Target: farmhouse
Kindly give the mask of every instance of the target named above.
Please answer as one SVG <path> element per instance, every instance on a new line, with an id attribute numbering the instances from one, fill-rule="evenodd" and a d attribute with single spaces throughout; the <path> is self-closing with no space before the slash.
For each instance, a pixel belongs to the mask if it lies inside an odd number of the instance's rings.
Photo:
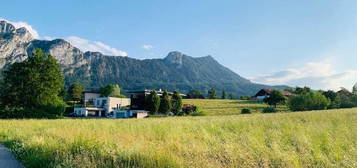
<path id="1" fill-rule="evenodd" d="M 259 92 L 258 91 L 254 97 L 255 99 L 259 101 L 263 101 L 265 98 L 269 97 L 273 90 L 274 89 L 261 89 Z M 287 91 L 282 91 L 284 96 L 288 97 L 292 96 L 292 93 L 291 93 Z"/>

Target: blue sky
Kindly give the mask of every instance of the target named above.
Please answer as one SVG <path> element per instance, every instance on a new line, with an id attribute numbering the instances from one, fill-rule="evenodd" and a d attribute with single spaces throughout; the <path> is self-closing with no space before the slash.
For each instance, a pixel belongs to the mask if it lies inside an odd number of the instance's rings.
<path id="1" fill-rule="evenodd" d="M 109 54 L 124 55 L 135 58 L 161 58 L 171 51 L 177 50 L 192 56 L 202 56 L 211 55 L 221 63 L 241 75 L 257 82 L 271 84 L 307 85 L 317 89 L 336 89 L 341 86 L 350 88 L 357 80 L 357 1 L 353 0 L 222 0 L 129 0 L 125 1 L 115 0 L 109 1 L 81 0 L 43 1 L 35 0 L 28 3 L 18 0 L 0 2 L 2 7 L 0 17 L 13 22 L 25 22 L 38 32 L 40 39 L 64 38 L 83 50 L 90 49 L 103 51 Z"/>

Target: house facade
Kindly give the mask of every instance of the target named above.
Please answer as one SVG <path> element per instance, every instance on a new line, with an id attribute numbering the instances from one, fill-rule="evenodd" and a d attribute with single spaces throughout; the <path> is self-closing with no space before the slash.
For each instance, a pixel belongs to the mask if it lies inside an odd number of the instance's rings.
<path id="1" fill-rule="evenodd" d="M 96 100 L 95 99 L 100 97 L 100 95 L 99 91 L 84 91 L 83 94 L 83 101 L 84 105 L 89 104 L 94 104 L 92 103 Z"/>
<path id="2" fill-rule="evenodd" d="M 148 112 L 144 110 L 114 110 L 112 116 L 111 114 L 110 118 L 146 118 L 148 116 Z"/>
<path id="3" fill-rule="evenodd" d="M 117 110 L 123 107 L 130 106 L 130 99 L 128 98 L 105 97 L 100 97 L 100 93 L 96 93 L 84 92 L 83 99 L 83 107 L 74 108 L 74 115 L 77 116 L 81 116 L 85 117 L 89 116 L 98 117 L 104 117 L 109 115 L 115 110 Z"/>

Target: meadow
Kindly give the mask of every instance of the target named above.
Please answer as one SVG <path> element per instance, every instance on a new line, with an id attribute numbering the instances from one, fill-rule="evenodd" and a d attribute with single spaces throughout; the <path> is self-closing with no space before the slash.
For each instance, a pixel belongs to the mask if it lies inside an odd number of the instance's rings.
<path id="1" fill-rule="evenodd" d="M 245 108 L 250 109 L 252 113 L 260 113 L 262 112 L 264 108 L 268 107 L 268 105 L 264 104 L 265 103 L 255 101 L 247 100 L 230 100 L 224 99 L 226 100 L 220 99 L 183 99 L 183 103 L 186 104 L 192 104 L 198 106 L 200 110 L 201 111 L 206 115 L 212 116 L 223 115 L 235 115 L 240 114 L 242 109 Z M 283 111 L 288 111 L 288 108 L 284 105 L 279 105 L 276 110 Z"/>
<path id="2" fill-rule="evenodd" d="M 70 119 L 48 120 L 0 120 L 0 142 L 8 146 L 27 168 L 66 167 L 101 167 L 198 167 L 210 168 L 229 167 L 357 167 L 357 109 L 352 109 L 266 114 L 232 115 L 193 117 L 176 117 L 137 119 Z"/>

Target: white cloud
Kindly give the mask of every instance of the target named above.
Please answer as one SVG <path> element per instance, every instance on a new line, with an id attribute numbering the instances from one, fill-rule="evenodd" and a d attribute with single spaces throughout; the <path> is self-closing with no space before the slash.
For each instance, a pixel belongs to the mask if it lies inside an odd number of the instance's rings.
<path id="1" fill-rule="evenodd" d="M 298 68 L 291 68 L 284 71 L 277 72 L 269 75 L 260 76 L 252 78 L 252 81 L 272 85 L 281 85 L 281 84 L 293 86 L 308 86 L 314 89 L 323 89 L 327 90 L 330 89 L 337 90 L 341 87 L 345 87 L 349 89 L 357 82 L 357 70 L 352 70 L 341 72 L 337 72 L 334 68 L 331 62 L 327 61 L 323 61 L 321 62 L 309 62 Z"/>
<path id="2" fill-rule="evenodd" d="M 42 37 L 42 39 L 51 41 L 52 40 L 56 39 L 55 38 L 50 36 L 46 36 Z"/>
<path id="3" fill-rule="evenodd" d="M 154 47 L 152 45 L 146 44 L 141 47 L 146 50 L 150 50 Z"/>
<path id="4" fill-rule="evenodd" d="M 30 32 L 33 37 L 33 38 L 38 39 L 40 38 L 39 34 L 31 25 L 27 23 L 22 21 L 16 22 L 5 20 L 7 19 L 0 18 L 0 20 L 4 20 L 9 23 L 15 26 L 16 29 L 23 27 L 27 29 Z"/>
<path id="5" fill-rule="evenodd" d="M 69 42 L 74 46 L 84 51 L 93 51 L 100 52 L 106 55 L 121 56 L 125 56 L 129 55 L 125 52 L 109 46 L 101 42 L 96 41 L 92 41 L 75 36 L 65 37 L 64 39 Z"/>

